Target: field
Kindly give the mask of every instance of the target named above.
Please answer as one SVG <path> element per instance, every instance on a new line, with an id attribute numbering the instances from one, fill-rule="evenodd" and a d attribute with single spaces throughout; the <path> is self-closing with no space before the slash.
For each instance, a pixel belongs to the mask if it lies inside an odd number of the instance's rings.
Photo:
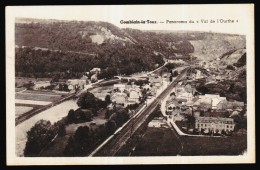
<path id="1" fill-rule="evenodd" d="M 141 140 L 136 146 L 135 150 L 132 154 L 131 156 L 172 156 L 177 155 L 179 151 L 178 148 L 178 144 L 174 138 L 172 131 L 168 128 L 160 128 L 148 127 L 146 132 L 145 133 L 145 134 Z"/>
<path id="2" fill-rule="evenodd" d="M 17 87 L 21 87 L 26 84 L 30 82 L 31 80 L 31 82 L 38 81 L 49 81 L 52 79 L 48 78 L 36 78 L 38 79 L 34 78 L 22 77 L 15 77 L 16 88 Z"/>
<path id="3" fill-rule="evenodd" d="M 55 92 L 49 91 L 40 91 L 26 90 L 22 88 L 16 88 L 15 101 L 16 107 L 15 105 L 15 110 L 16 118 L 20 116 L 25 113 L 31 112 L 44 106 L 48 105 L 52 103 L 60 100 L 63 96 L 64 95 L 53 93 Z"/>
<path id="4" fill-rule="evenodd" d="M 180 136 L 176 133 L 174 129 L 166 128 L 160 128 L 148 127 L 143 136 L 138 140 L 135 139 L 122 147 L 117 156 L 174 156 L 178 155 L 185 156 L 201 156 L 228 155 L 242 155 L 247 148 L 247 138 L 246 134 L 234 134 L 228 137 L 216 137 L 204 136 L 200 137 L 192 136 Z"/>
<path id="5" fill-rule="evenodd" d="M 21 106 L 15 106 L 15 117 L 18 117 L 23 114 L 33 109 L 33 107 Z"/>
<path id="6" fill-rule="evenodd" d="M 21 93 L 16 93 L 15 95 L 15 99 L 28 100 L 44 101 L 47 101 L 52 102 L 60 99 L 61 97 L 61 95 L 53 94 L 45 94 L 41 92 L 42 93 L 38 93 L 36 90 L 34 93 L 27 93 L 26 91 Z"/>
<path id="7" fill-rule="evenodd" d="M 182 142 L 183 140 L 183 146 L 184 148 L 180 155 L 190 156 L 197 155 L 241 155 L 243 152 L 247 147 L 247 137 L 245 134 L 241 135 L 234 134 L 233 136 L 229 137 L 191 137 L 187 136 L 181 137 Z"/>
<path id="8" fill-rule="evenodd" d="M 15 88 L 15 92 L 20 92 L 26 89 L 24 88 Z"/>

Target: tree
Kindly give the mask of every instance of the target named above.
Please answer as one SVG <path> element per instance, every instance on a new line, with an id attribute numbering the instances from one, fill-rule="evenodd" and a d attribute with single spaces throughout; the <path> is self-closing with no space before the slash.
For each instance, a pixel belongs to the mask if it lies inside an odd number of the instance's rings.
<path id="1" fill-rule="evenodd" d="M 77 102 L 77 105 L 82 108 L 85 109 L 90 108 L 94 106 L 95 106 L 96 102 L 96 98 L 95 97 L 92 93 L 88 92 L 83 92 L 85 93 L 82 93 Z"/>
<path id="2" fill-rule="evenodd" d="M 87 144 L 89 144 L 90 140 L 90 130 L 88 126 L 80 126 L 76 131 L 74 137 L 75 137 L 75 141 L 78 143 Z"/>
<path id="3" fill-rule="evenodd" d="M 173 93 L 170 93 L 170 96 L 174 95 L 175 96 L 176 96 L 175 92 L 171 92 Z"/>
<path id="4" fill-rule="evenodd" d="M 78 110 L 80 118 L 80 120 L 78 121 L 83 122 L 87 122 L 92 120 L 92 111 L 90 110 Z"/>
<path id="5" fill-rule="evenodd" d="M 70 109 L 67 116 L 69 124 L 70 123 L 76 122 L 75 121 L 75 111 L 72 109 Z"/>
<path id="6" fill-rule="evenodd" d="M 64 151 L 64 154 L 67 156 L 81 156 L 85 155 L 87 151 L 90 146 L 92 139 L 91 141 L 90 131 L 88 127 L 89 126 L 79 126 L 74 135 L 69 138 L 68 142 Z"/>
<path id="7" fill-rule="evenodd" d="M 228 65 L 226 68 L 226 69 L 231 70 L 235 70 L 235 67 L 232 65 Z"/>
<path id="8" fill-rule="evenodd" d="M 75 141 L 73 136 L 70 136 L 70 137 L 65 148 L 63 153 L 64 153 L 65 156 L 75 156 L 74 152 L 75 154 Z"/>
<path id="9" fill-rule="evenodd" d="M 174 71 L 173 76 L 174 77 L 178 76 L 178 72 L 176 71 Z"/>
<path id="10" fill-rule="evenodd" d="M 26 156 L 37 156 L 44 147 L 48 144 L 49 144 L 56 134 L 56 129 L 51 125 L 50 121 L 42 120 L 37 121 L 35 124 L 27 133 L 27 140 L 24 152 L 25 157 Z"/>
<path id="11" fill-rule="evenodd" d="M 173 79 L 173 76 L 170 76 L 169 80 L 170 80 L 171 83 Z"/>
<path id="12" fill-rule="evenodd" d="M 188 122 L 189 128 L 193 126 L 195 124 L 195 120 L 194 116 L 188 115 L 187 114 L 187 118 L 186 116 Z"/>
<path id="13" fill-rule="evenodd" d="M 168 72 L 172 72 L 170 71 L 176 67 L 174 63 L 168 63 L 164 66 L 168 69 Z"/>
<path id="14" fill-rule="evenodd" d="M 107 105 L 111 103 L 111 99 L 110 95 L 106 95 L 105 100 L 107 104 Z"/>
<path id="15" fill-rule="evenodd" d="M 106 124 L 105 126 L 108 134 L 112 134 L 117 128 L 117 124 L 116 124 L 115 120 L 109 120 Z"/>
<path id="16" fill-rule="evenodd" d="M 66 135 L 66 131 L 65 126 L 63 123 L 61 126 L 60 124 L 58 131 L 58 135 L 61 137 Z"/>
<path id="17" fill-rule="evenodd" d="M 105 113 L 105 119 L 109 119 L 112 113 L 110 110 L 107 110 Z"/>

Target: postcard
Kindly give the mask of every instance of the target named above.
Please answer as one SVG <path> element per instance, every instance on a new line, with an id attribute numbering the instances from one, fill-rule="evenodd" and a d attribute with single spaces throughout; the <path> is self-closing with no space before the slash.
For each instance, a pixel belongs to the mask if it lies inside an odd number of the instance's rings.
<path id="1" fill-rule="evenodd" d="M 180 5 L 93 5 L 63 6 L 6 6 L 6 99 L 7 165 L 97 165 L 152 164 L 200 164 L 233 163 L 255 163 L 255 87 L 254 4 L 214 4 Z"/>

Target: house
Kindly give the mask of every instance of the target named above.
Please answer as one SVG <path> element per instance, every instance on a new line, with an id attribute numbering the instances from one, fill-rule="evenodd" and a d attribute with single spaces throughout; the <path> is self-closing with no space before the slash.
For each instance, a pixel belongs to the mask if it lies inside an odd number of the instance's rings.
<path id="1" fill-rule="evenodd" d="M 154 88 L 159 89 L 162 85 L 163 84 L 162 79 L 160 76 L 156 76 L 154 77 L 150 80 L 150 81 L 153 87 L 156 87 Z"/>
<path id="2" fill-rule="evenodd" d="M 232 101 L 233 102 L 230 101 L 228 102 L 227 103 L 227 109 L 241 109 L 245 106 L 244 102 Z"/>
<path id="3" fill-rule="evenodd" d="M 51 85 L 50 81 L 37 81 L 39 82 L 34 82 L 33 90 L 34 88 L 34 90 L 38 90 L 42 88 L 45 88 Z"/>
<path id="4" fill-rule="evenodd" d="M 111 97 L 111 101 L 116 103 L 117 104 L 123 104 L 121 105 L 126 106 L 128 102 L 128 98 L 127 94 L 121 92 L 118 92 L 114 93 Z"/>
<path id="5" fill-rule="evenodd" d="M 180 93 L 177 93 L 177 94 L 176 98 L 179 99 L 186 99 L 187 101 L 191 101 L 193 97 L 192 93 L 184 92 Z"/>
<path id="6" fill-rule="evenodd" d="M 225 131 L 229 131 L 227 132 L 233 131 L 235 126 L 234 121 L 232 118 L 228 118 L 212 117 L 195 117 L 195 128 L 196 128 L 200 131 L 204 130 L 205 131 L 212 131 L 214 133 L 220 132 L 224 130 Z"/>
<path id="7" fill-rule="evenodd" d="M 224 101 L 226 101 L 226 97 L 220 97 L 219 95 L 211 94 L 206 94 L 204 95 L 199 95 L 199 98 L 205 100 L 211 100 L 212 108 L 210 109 L 217 109 L 217 104 L 218 106 L 219 102 Z"/>
<path id="8" fill-rule="evenodd" d="M 152 89 L 150 88 L 152 87 L 148 84 L 145 85 L 141 88 L 148 90 Z"/>
<path id="9" fill-rule="evenodd" d="M 66 84 L 68 85 L 68 89 L 70 90 L 83 89 L 84 89 L 85 85 L 87 84 L 86 80 L 82 79 L 71 79 L 67 80 Z"/>
<path id="10" fill-rule="evenodd" d="M 199 110 L 195 110 L 194 112 L 193 110 L 193 115 L 195 118 L 200 117 L 201 114 Z"/>
<path id="11" fill-rule="evenodd" d="M 182 105 L 186 105 L 187 101 L 187 99 L 177 98 L 174 99 L 178 102 L 178 103 Z"/>
<path id="12" fill-rule="evenodd" d="M 162 78 L 159 76 L 155 74 L 151 74 L 150 76 L 149 74 L 149 79 L 151 87 L 152 87 L 151 89 L 151 93 L 152 95 L 156 95 L 158 89 L 160 89 L 160 88 L 163 84 Z"/>
<path id="13" fill-rule="evenodd" d="M 140 103 L 139 98 L 142 97 L 142 94 L 139 88 L 139 91 L 138 88 L 134 88 L 129 90 L 129 95 L 128 102 L 132 104 L 136 103 Z"/>
<path id="14" fill-rule="evenodd" d="M 116 90 L 120 90 L 118 91 L 122 92 L 126 89 L 126 85 L 124 84 L 114 84 L 113 89 Z"/>
<path id="15" fill-rule="evenodd" d="M 97 79 L 97 74 L 93 74 L 91 77 L 91 82 L 95 82 L 99 79 Z"/>
<path id="16" fill-rule="evenodd" d="M 174 89 L 173 91 L 175 92 L 176 96 L 177 96 L 181 93 L 186 92 L 186 91 L 185 87 L 178 83 Z"/>
<path id="17" fill-rule="evenodd" d="M 86 84 L 88 84 L 88 77 L 85 75 L 84 75 L 79 79 L 82 80 L 86 81 Z"/>
<path id="18" fill-rule="evenodd" d="M 142 97 L 142 93 L 140 88 L 138 87 L 140 86 L 135 85 L 133 81 L 131 84 L 132 85 L 127 85 L 124 90 L 125 94 L 126 92 L 128 96 L 128 103 L 131 104 L 137 103 L 141 102 L 139 100 L 140 97 Z"/>
<path id="19" fill-rule="evenodd" d="M 166 112 L 171 112 L 177 110 L 179 110 L 181 105 L 175 100 L 170 100 L 166 101 Z"/>
<path id="20" fill-rule="evenodd" d="M 203 98 L 196 100 L 193 105 L 194 109 L 203 110 L 201 111 L 206 111 L 212 108 L 212 100 L 209 98 Z"/>
<path id="21" fill-rule="evenodd" d="M 94 69 L 90 70 L 90 73 L 93 74 L 98 74 L 102 71 L 101 70 L 100 68 L 92 68 Z"/>
<path id="22" fill-rule="evenodd" d="M 195 90 L 196 89 L 192 87 L 191 84 L 188 84 L 184 86 L 186 92 L 194 94 Z"/>
<path id="23" fill-rule="evenodd" d="M 161 127 L 166 127 L 167 128 L 168 127 L 166 122 L 164 118 L 162 117 L 161 117 L 157 119 L 153 119 L 153 120 L 149 122 L 148 127 L 158 127 L 156 128 Z"/>
<path id="24" fill-rule="evenodd" d="M 195 79 L 199 79 L 204 77 L 201 76 L 201 71 L 199 70 L 196 71 Z"/>
<path id="25" fill-rule="evenodd" d="M 221 101 L 217 104 L 216 109 L 217 110 L 221 110 L 219 111 L 223 110 L 227 110 L 228 108 L 228 101 L 224 100 L 222 101 Z"/>

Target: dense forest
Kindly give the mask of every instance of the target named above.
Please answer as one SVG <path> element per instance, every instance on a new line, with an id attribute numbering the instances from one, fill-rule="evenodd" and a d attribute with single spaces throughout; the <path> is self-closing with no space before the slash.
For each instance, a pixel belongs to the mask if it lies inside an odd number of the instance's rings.
<path id="1" fill-rule="evenodd" d="M 15 25 L 15 34 L 16 52 L 15 59 L 16 76 L 37 77 L 52 77 L 56 74 L 65 74 L 65 72 L 71 72 L 75 74 L 86 72 L 90 70 L 94 67 L 100 67 L 104 72 L 100 75 L 131 74 L 136 72 L 152 70 L 163 64 L 163 56 L 172 56 L 176 53 L 186 54 L 194 52 L 194 48 L 189 41 L 193 39 L 203 39 L 204 34 L 198 33 L 196 37 L 183 33 L 168 33 L 150 32 L 131 29 L 121 29 L 109 23 L 103 22 L 56 21 L 52 22 L 35 22 L 21 23 L 17 22 Z"/>

